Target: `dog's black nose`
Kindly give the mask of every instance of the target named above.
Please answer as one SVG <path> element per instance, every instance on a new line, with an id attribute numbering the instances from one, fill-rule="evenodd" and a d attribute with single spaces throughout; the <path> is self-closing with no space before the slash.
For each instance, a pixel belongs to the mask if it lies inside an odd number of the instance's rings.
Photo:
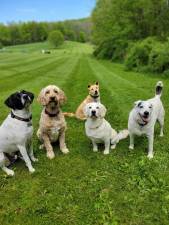
<path id="1" fill-rule="evenodd" d="M 148 116 L 149 114 L 148 110 L 147 112 L 146 110 L 144 113 L 145 116 Z"/>
<path id="2" fill-rule="evenodd" d="M 95 94 L 97 94 L 98 93 L 96 89 Z"/>
<path id="3" fill-rule="evenodd" d="M 94 110 L 91 111 L 93 117 L 94 116 L 96 115 L 96 111 Z"/>
<path id="4" fill-rule="evenodd" d="M 50 98 L 53 102 L 55 99 L 55 97 L 50 97 Z"/>

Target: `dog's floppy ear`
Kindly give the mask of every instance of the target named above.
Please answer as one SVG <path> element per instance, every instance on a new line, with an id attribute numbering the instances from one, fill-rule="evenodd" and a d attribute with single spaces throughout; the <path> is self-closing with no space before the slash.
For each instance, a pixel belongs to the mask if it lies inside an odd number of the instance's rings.
<path id="1" fill-rule="evenodd" d="M 137 107 L 139 107 L 141 105 L 142 101 L 143 100 L 139 100 L 135 102 L 134 101 L 134 105 Z"/>
<path id="2" fill-rule="evenodd" d="M 63 90 L 59 89 L 59 101 L 60 105 L 62 105 L 66 102 L 67 98 Z"/>
<path id="3" fill-rule="evenodd" d="M 15 105 L 11 94 L 4 102 L 4 104 L 10 108 L 14 109 L 15 108 L 14 104 Z"/>
<path id="4" fill-rule="evenodd" d="M 105 117 L 107 110 L 105 106 L 101 104 L 100 105 L 100 117 L 103 118 Z"/>
<path id="5" fill-rule="evenodd" d="M 85 117 L 88 117 L 88 104 L 86 104 L 83 109 L 83 114 L 84 112 Z"/>
<path id="6" fill-rule="evenodd" d="M 38 96 L 37 101 L 44 106 L 46 105 L 45 93 L 45 89 L 43 88 L 40 92 Z"/>
<path id="7" fill-rule="evenodd" d="M 4 105 L 6 105 L 10 108 L 15 110 L 16 109 L 20 110 L 23 109 L 23 105 L 21 101 L 21 99 L 18 92 L 17 92 L 13 94 L 12 94 L 6 99 L 4 103 L 6 104 Z"/>

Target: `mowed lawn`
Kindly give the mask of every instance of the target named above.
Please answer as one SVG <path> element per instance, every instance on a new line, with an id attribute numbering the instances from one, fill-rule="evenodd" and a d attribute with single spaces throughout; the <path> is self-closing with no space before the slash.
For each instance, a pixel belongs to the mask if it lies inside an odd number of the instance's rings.
<path id="1" fill-rule="evenodd" d="M 0 225 L 23 225 L 97 225 L 169 225 L 169 118 L 169 78 L 159 75 L 144 74 L 126 71 L 123 65 L 101 60 L 96 60 L 92 55 L 92 45 L 66 42 L 62 47 L 56 50 L 51 50 L 51 54 L 42 54 L 40 49 L 49 47 L 46 43 L 23 45 L 6 48 L 6 52 L 0 53 L 0 123 L 4 120 L 10 110 L 2 103 L 13 92 L 23 89 L 35 92 L 35 99 L 32 107 L 33 113 L 34 135 L 34 151 L 40 162 L 32 163 L 36 170 L 34 174 L 30 175 L 23 161 L 17 162 L 13 167 L 15 171 L 15 177 L 7 177 L 0 169 Z M 162 80 L 164 84 L 164 90 L 162 98 L 166 112 L 165 129 L 165 134 L 164 138 L 159 138 L 159 126 L 157 125 L 155 130 L 154 157 L 151 161 L 147 159 L 147 138 L 136 138 L 135 151 L 128 150 L 129 139 L 120 142 L 115 150 L 111 151 L 110 155 L 105 156 L 101 150 L 97 153 L 92 152 L 92 146 L 84 131 L 84 122 L 71 118 L 66 118 L 68 126 L 66 136 L 67 144 L 70 150 L 70 154 L 64 155 L 60 152 L 58 146 L 55 146 L 56 157 L 52 161 L 47 158 L 44 150 L 39 150 L 39 143 L 36 136 L 40 114 L 42 107 L 37 103 L 36 99 L 40 89 L 49 84 L 56 84 L 64 90 L 68 99 L 62 111 L 74 112 L 79 103 L 87 96 L 87 84 L 99 81 L 101 92 L 101 101 L 108 108 L 106 117 L 115 129 L 120 130 L 127 127 L 128 115 L 136 100 L 154 97 L 154 88 L 157 80 Z"/>

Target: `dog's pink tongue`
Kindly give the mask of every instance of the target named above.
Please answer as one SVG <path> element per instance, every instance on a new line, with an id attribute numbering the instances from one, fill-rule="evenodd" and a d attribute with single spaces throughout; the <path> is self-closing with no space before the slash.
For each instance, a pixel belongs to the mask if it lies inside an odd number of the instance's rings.
<path id="1" fill-rule="evenodd" d="M 147 122 L 149 118 L 147 117 L 148 118 L 142 117 L 143 121 L 146 122 Z"/>

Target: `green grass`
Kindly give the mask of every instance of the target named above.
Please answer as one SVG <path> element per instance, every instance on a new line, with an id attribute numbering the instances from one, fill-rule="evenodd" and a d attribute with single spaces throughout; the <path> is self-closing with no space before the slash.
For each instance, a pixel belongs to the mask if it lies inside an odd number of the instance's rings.
<path id="1" fill-rule="evenodd" d="M 12 167 L 15 171 L 15 178 L 9 178 L 0 170 L 0 224 L 5 225 L 48 225 L 52 224 L 63 225 L 143 225 L 169 225 L 169 139 L 169 123 L 168 119 L 169 107 L 169 80 L 165 77 L 160 75 L 144 74 L 125 71 L 123 65 L 95 59 L 92 55 L 92 45 L 67 42 L 58 50 L 51 50 L 53 54 L 47 55 L 41 54 L 41 48 L 48 48 L 47 43 L 41 43 L 9 47 L 7 52 L 0 53 L 0 88 L 1 92 L 0 99 L 0 121 L 4 120 L 9 110 L 3 103 L 10 93 L 17 90 L 24 89 L 34 92 L 36 96 L 45 85 L 56 84 L 64 90 L 68 98 L 67 104 L 63 107 L 63 111 L 74 111 L 87 94 L 87 84 L 99 80 L 101 91 L 101 100 L 108 109 L 106 117 L 115 129 L 119 130 L 127 127 L 128 115 L 135 100 L 151 98 L 154 94 L 155 83 L 159 80 L 164 81 L 164 92 L 162 98 L 166 110 L 165 133 L 164 139 L 158 136 L 159 130 L 157 125 L 154 146 L 155 156 L 153 160 L 149 161 L 146 156 L 147 142 L 146 138 L 137 138 L 135 151 L 128 150 L 129 140 L 127 139 L 119 143 L 116 150 L 111 151 L 110 155 L 104 156 L 102 152 L 92 153 L 92 145 L 85 135 L 84 128 L 84 123 L 73 118 L 67 118 L 68 129 L 66 134 L 67 144 L 70 150 L 70 155 L 62 155 L 56 145 L 55 150 L 57 157 L 53 160 L 47 159 L 44 151 L 38 149 L 39 144 L 36 135 L 41 108 L 35 100 L 33 104 L 34 140 L 34 147 L 35 155 L 39 158 L 39 162 L 34 165 L 36 172 L 31 176 L 23 162 L 18 162 Z"/>

